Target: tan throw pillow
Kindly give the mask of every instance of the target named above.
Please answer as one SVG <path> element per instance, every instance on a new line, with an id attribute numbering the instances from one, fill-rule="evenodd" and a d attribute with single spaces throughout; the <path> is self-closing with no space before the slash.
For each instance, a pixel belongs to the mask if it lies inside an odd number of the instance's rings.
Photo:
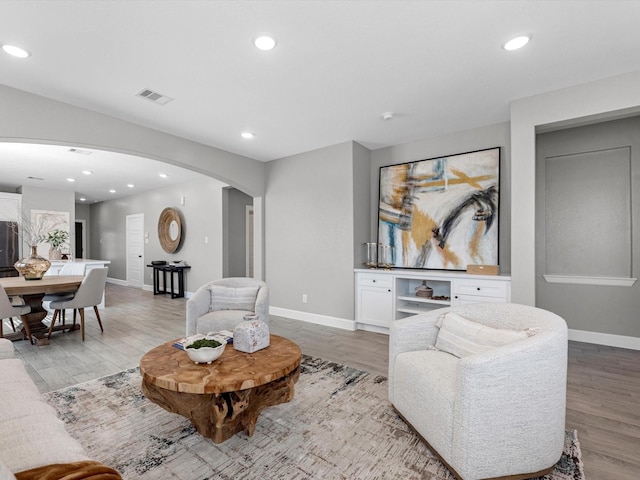
<path id="1" fill-rule="evenodd" d="M 215 286 L 210 286 L 211 296 L 211 300 L 210 311 L 231 310 L 237 310 L 254 311 L 258 291 L 259 287 L 237 287 Z"/>
<path id="2" fill-rule="evenodd" d="M 439 318 L 436 324 L 440 329 L 436 341 L 436 348 L 460 358 L 475 354 L 484 352 L 493 348 L 527 338 L 533 332 L 525 330 L 519 331 L 493 328 L 464 318 L 455 313 L 449 312 Z"/>

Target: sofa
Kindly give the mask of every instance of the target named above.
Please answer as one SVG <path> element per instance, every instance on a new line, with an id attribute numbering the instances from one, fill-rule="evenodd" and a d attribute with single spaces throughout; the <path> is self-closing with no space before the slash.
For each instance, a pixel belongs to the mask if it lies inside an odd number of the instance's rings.
<path id="1" fill-rule="evenodd" d="M 389 399 L 398 413 L 421 437 L 459 479 L 470 480 L 493 478 L 530 478 L 551 471 L 560 458 L 564 447 L 568 340 L 566 322 L 555 314 L 535 307 L 513 304 L 486 303 L 449 307 L 395 321 L 390 328 L 389 351 Z"/>
<path id="2" fill-rule="evenodd" d="M 258 316 L 258 320 L 269 323 L 269 295 L 267 283 L 256 279 L 241 277 L 231 277 L 213 281 L 200 287 L 186 303 L 186 336 L 198 333 L 206 333 L 224 330 L 233 331 L 238 324 L 243 321 L 244 315 L 254 313 Z"/>
<path id="3" fill-rule="evenodd" d="M 34 382 L 30 378 L 21 360 L 14 357 L 14 347 L 10 341 L 0 338 L 0 480 L 56 480 L 68 478 L 98 480 L 116 480 L 122 478 L 117 471 L 89 458 L 80 444 L 68 434 L 62 421 L 58 418 L 55 409 L 45 402 Z"/>

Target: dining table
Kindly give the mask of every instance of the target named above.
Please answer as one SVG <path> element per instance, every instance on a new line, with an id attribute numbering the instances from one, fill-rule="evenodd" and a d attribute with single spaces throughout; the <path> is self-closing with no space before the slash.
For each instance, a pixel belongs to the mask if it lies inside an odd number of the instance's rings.
<path id="1" fill-rule="evenodd" d="M 5 334 L 4 337 L 10 340 L 29 340 L 33 344 L 40 346 L 49 344 L 48 334 L 49 326 L 43 322 L 49 312 L 43 306 L 43 299 L 46 294 L 75 293 L 82 282 L 84 276 L 51 275 L 35 280 L 27 280 L 23 277 L 8 277 L 0 278 L 0 283 L 9 297 L 18 296 L 22 298 L 25 304 L 31 307 L 31 311 L 26 314 L 20 315 L 22 325 L 19 332 Z M 79 329 L 79 325 L 56 324 L 52 331 Z"/>

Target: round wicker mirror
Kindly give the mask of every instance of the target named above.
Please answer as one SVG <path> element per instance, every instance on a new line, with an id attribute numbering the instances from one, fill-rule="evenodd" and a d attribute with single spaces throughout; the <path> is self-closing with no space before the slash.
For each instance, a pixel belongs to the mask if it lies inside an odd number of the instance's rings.
<path id="1" fill-rule="evenodd" d="M 158 234 L 161 246 L 166 253 L 174 253 L 178 248 L 181 240 L 182 230 L 180 215 L 176 209 L 167 207 L 161 213 L 158 223 Z"/>

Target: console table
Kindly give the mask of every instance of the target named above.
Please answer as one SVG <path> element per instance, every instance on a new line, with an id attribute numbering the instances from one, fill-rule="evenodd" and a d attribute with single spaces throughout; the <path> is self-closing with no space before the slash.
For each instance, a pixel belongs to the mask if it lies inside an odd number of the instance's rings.
<path id="1" fill-rule="evenodd" d="M 172 299 L 184 297 L 184 270 L 190 269 L 192 267 L 187 265 L 182 266 L 170 265 L 157 265 L 149 264 L 147 267 L 153 268 L 153 281 L 154 295 L 170 293 Z M 178 286 L 178 291 L 176 294 L 174 287 L 174 274 L 177 274 Z M 169 273 L 170 279 L 170 290 L 167 290 L 167 273 Z M 160 273 L 162 273 L 162 288 L 160 288 Z"/>
<path id="2" fill-rule="evenodd" d="M 395 269 L 391 270 L 369 269 L 355 269 L 355 278 L 356 305 L 355 305 L 357 328 L 387 333 L 392 321 L 452 305 L 493 302 L 511 302 L 511 277 L 507 275 L 474 275 L 463 272 Z M 433 290 L 433 296 L 429 298 L 416 296 L 416 288 L 422 285 L 423 281 Z"/>

